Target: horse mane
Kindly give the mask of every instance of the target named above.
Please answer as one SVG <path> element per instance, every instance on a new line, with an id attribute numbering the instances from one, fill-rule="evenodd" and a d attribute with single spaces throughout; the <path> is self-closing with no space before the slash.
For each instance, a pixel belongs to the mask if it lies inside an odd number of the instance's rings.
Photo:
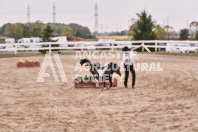
<path id="1" fill-rule="evenodd" d="M 85 63 L 90 63 L 91 65 L 91 62 L 87 59 L 81 59 L 80 64 L 83 65 Z"/>

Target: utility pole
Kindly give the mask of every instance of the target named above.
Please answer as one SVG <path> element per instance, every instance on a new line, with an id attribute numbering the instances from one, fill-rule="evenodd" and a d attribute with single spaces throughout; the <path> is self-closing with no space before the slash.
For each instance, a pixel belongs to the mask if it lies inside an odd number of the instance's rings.
<path id="1" fill-rule="evenodd" d="M 53 22 L 55 25 L 56 21 L 56 10 L 55 3 L 53 3 Z"/>
<path id="2" fill-rule="evenodd" d="M 25 34 L 27 38 L 28 36 L 28 32 L 27 34 L 28 30 L 30 21 L 30 5 L 28 3 L 27 8 L 27 25 L 25 25 Z"/>
<path id="3" fill-rule="evenodd" d="M 30 7 L 28 3 L 27 10 L 27 23 L 30 23 Z"/>
<path id="4" fill-rule="evenodd" d="M 96 2 L 95 4 L 95 35 L 97 35 L 98 31 L 98 6 Z"/>

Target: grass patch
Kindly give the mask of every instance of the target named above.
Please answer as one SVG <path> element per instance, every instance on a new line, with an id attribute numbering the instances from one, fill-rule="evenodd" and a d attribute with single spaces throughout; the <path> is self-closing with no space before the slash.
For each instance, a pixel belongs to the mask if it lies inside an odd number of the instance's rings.
<path id="1" fill-rule="evenodd" d="M 0 43 L 5 43 L 5 39 L 0 39 Z"/>

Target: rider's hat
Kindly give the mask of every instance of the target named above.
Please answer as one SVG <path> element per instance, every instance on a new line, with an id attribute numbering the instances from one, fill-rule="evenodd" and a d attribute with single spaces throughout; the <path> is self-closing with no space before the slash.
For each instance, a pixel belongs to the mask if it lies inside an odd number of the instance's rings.
<path id="1" fill-rule="evenodd" d="M 130 51 L 131 49 L 126 46 L 121 50 L 124 51 Z"/>

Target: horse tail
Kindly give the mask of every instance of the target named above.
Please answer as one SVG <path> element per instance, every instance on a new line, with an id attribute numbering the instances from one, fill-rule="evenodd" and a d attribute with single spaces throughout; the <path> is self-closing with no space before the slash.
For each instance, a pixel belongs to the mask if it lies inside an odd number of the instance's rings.
<path id="1" fill-rule="evenodd" d="M 81 59 L 80 64 L 83 65 L 85 63 L 87 63 L 87 65 L 91 65 L 91 62 L 87 59 Z"/>

